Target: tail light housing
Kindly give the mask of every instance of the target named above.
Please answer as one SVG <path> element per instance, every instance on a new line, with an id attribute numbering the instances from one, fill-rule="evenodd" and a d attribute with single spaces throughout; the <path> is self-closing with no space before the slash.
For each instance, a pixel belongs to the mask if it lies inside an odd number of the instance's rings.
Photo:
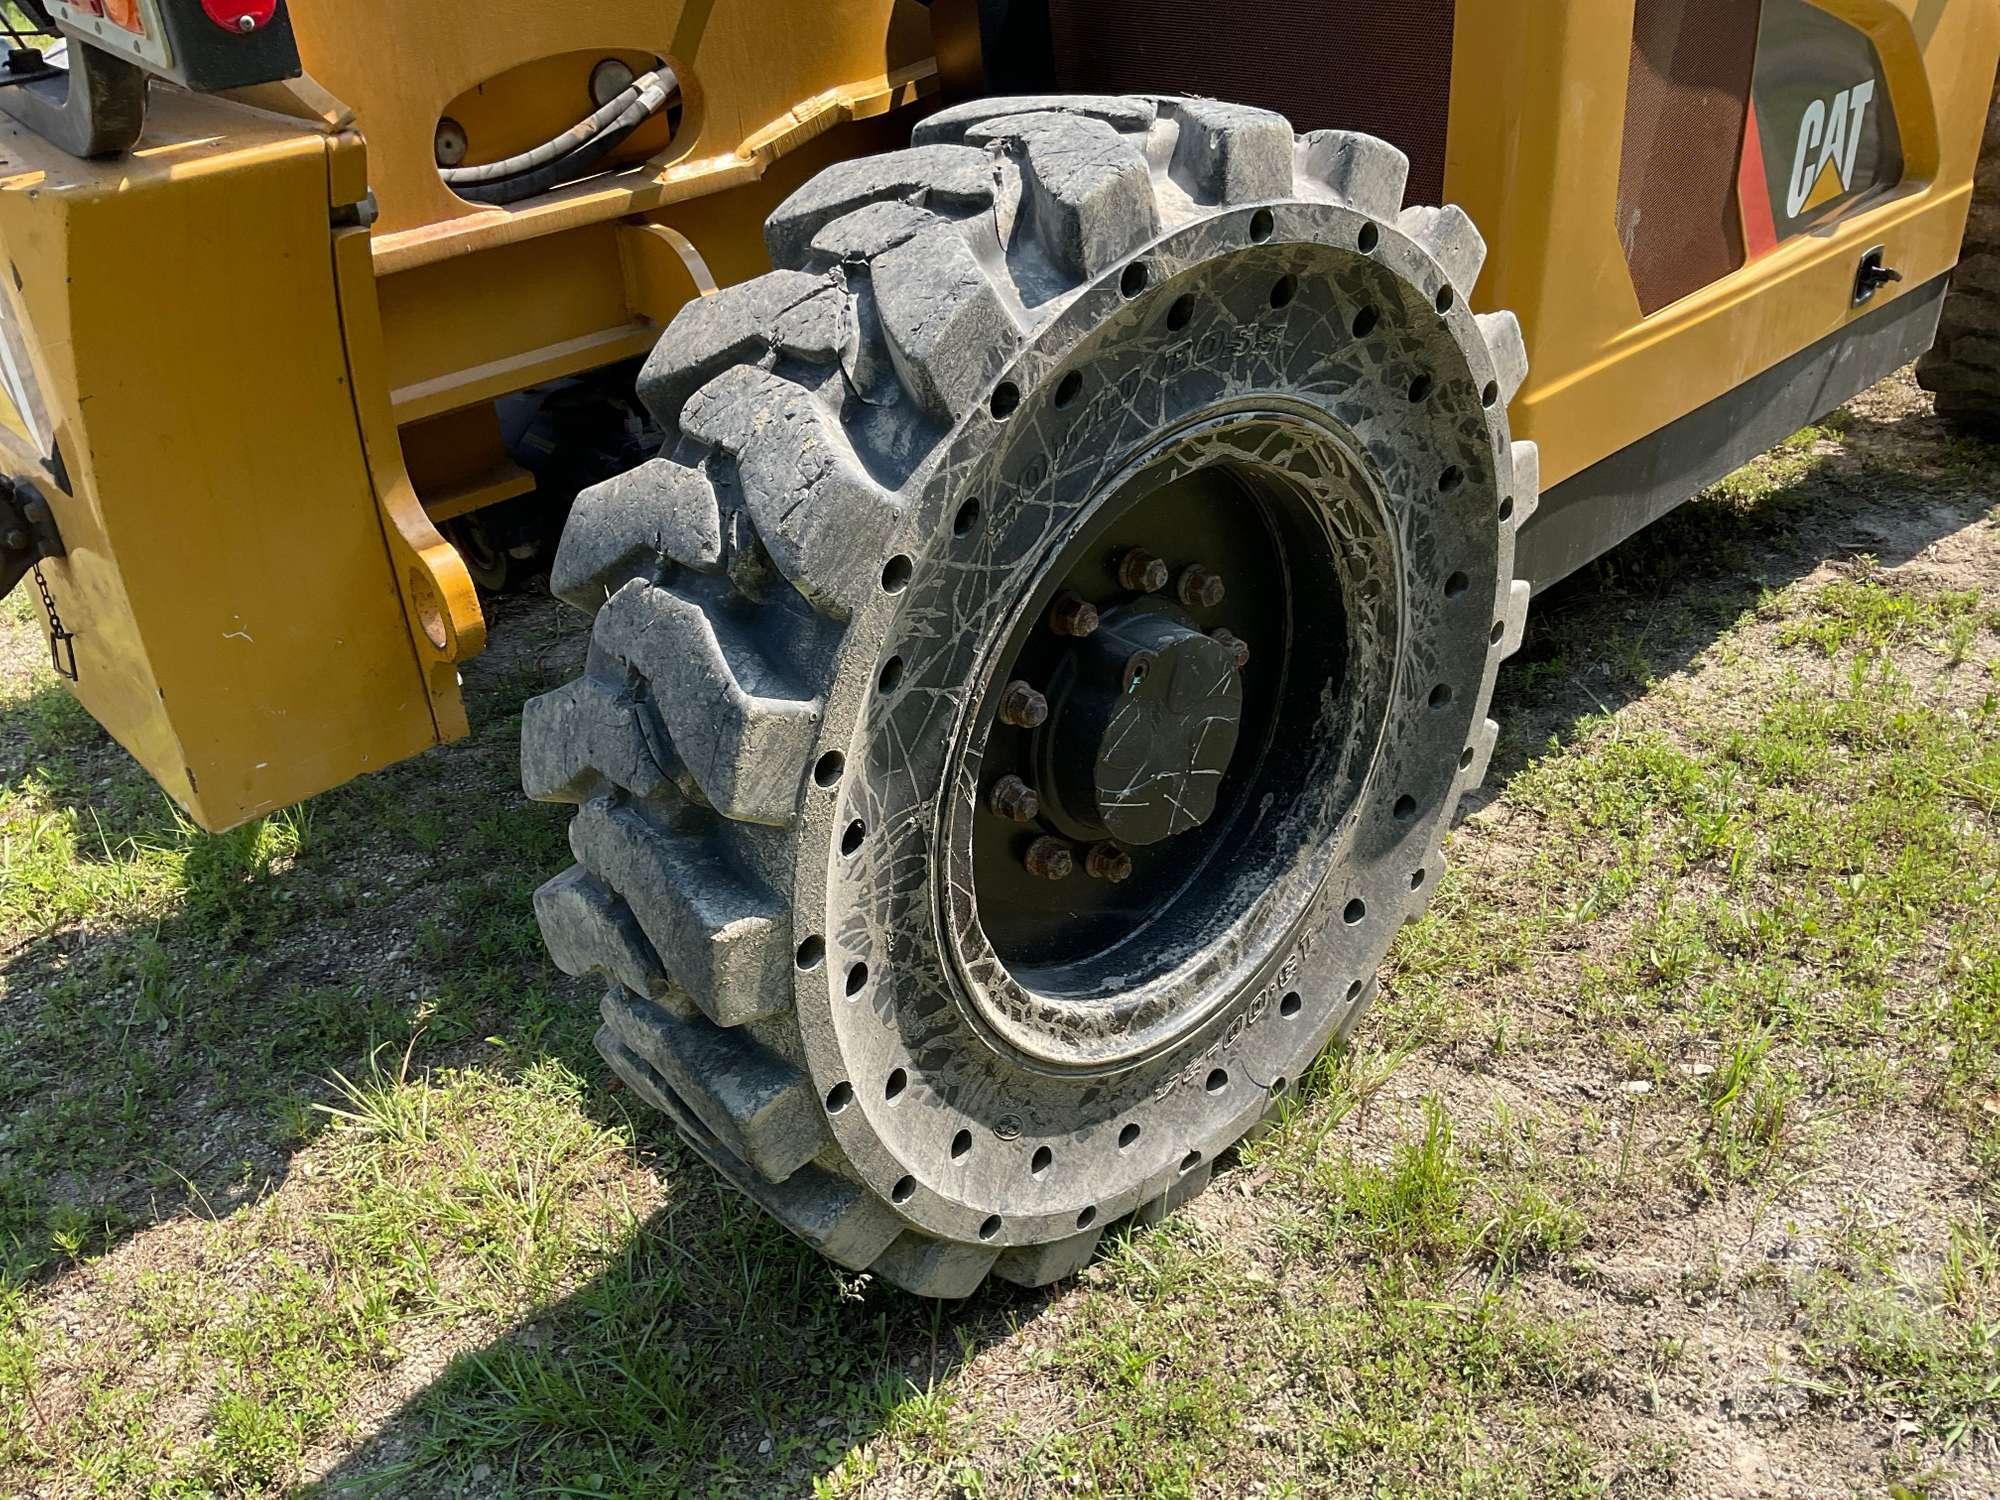
<path id="1" fill-rule="evenodd" d="M 301 68 L 285 0 L 43 0 L 49 16 L 61 34 L 137 64 L 151 74 L 195 91 L 214 92 L 297 77 Z"/>

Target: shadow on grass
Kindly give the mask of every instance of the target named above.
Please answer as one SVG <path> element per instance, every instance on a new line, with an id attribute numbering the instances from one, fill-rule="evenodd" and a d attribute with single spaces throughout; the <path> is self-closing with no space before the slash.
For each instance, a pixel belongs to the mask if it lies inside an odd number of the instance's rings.
<path id="1" fill-rule="evenodd" d="M 1782 449 L 1666 517 L 1535 599 L 1522 649 L 1501 672 L 1491 713 L 1503 731 L 1480 802 L 1492 801 L 1512 777 L 1587 719 L 1619 709 L 1698 657 L 1765 598 L 1830 563 L 1870 556 L 1887 568 L 1908 561 L 1937 541 L 1989 516 L 2000 499 L 2000 447 L 1953 437 L 1927 408 L 1889 421 L 1845 411 L 1817 431 L 1830 452 Z"/>
<path id="2" fill-rule="evenodd" d="M 962 1363 L 1039 1311 L 1050 1295 L 997 1286 L 959 1304 L 924 1303 L 885 1285 L 857 1286 L 707 1173 L 695 1158 L 676 1152 L 677 1202 L 647 1220 L 592 1282 L 481 1349 L 462 1355 L 311 1492 L 323 1496 L 488 1493 L 688 1494 L 741 1489 L 744 1493 L 802 1494 L 857 1446 L 885 1430 L 922 1442 L 943 1410 L 939 1394 Z"/>
<path id="3" fill-rule="evenodd" d="M 377 1046 L 402 1050 L 419 1037 L 420 1063 L 451 1063 L 492 1035 L 509 1040 L 508 1063 L 522 1067 L 553 1048 L 584 1067 L 568 982 L 543 956 L 528 898 L 565 856 L 560 810 L 521 804 L 516 749 L 520 703 L 548 683 L 540 665 L 500 658 L 468 667 L 465 686 L 476 729 L 471 739 L 230 833 L 211 837 L 186 823 L 140 769 L 49 679 L 0 707 L 0 903 L 10 946 L 0 951 L 0 1278 L 37 1282 L 149 1225 L 188 1213 L 220 1219 L 282 1183 L 294 1152 L 321 1128 L 331 1072 L 355 1072 Z"/>

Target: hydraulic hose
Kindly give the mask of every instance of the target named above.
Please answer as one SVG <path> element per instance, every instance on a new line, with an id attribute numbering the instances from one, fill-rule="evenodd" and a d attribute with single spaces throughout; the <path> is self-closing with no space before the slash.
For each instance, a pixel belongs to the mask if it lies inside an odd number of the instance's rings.
<path id="1" fill-rule="evenodd" d="M 456 194 L 470 201 L 500 205 L 524 201 L 585 173 L 666 108 L 678 90 L 678 81 L 671 69 L 662 68 L 639 77 L 619 95 L 565 133 L 526 152 L 498 162 L 443 170 L 442 179 Z"/>

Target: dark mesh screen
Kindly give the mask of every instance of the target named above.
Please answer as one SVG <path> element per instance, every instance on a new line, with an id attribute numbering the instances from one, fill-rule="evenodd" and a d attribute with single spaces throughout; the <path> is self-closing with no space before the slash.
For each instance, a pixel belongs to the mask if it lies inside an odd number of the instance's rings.
<path id="1" fill-rule="evenodd" d="M 1752 80 L 1761 6 L 1753 0 L 1637 0 L 1619 193 L 1619 231 L 1642 310 L 1648 314 L 1725 276 L 1743 264 L 1745 253 L 1736 187 Z"/>
<path id="2" fill-rule="evenodd" d="M 1055 86 L 1062 91 L 1188 93 L 1268 108 L 1285 114 L 1299 131 L 1336 127 L 1375 134 L 1396 144 L 1411 158 L 1410 200 L 1430 204 L 1443 201 L 1455 0 L 1268 0 L 1240 5 L 1219 5 L 1213 0 L 1050 0 Z"/>

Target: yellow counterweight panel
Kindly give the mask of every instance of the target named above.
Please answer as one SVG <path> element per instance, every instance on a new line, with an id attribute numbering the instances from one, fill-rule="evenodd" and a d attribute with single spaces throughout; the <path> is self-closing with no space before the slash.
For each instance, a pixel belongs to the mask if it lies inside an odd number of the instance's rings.
<path id="1" fill-rule="evenodd" d="M 1483 0 L 1458 5 L 1446 197 L 1464 206 L 1495 248 L 1478 292 L 1479 305 L 1512 308 L 1525 328 L 1533 373 L 1514 406 L 1515 435 L 1540 443 L 1544 484 L 1556 484 L 1838 331 L 1857 315 L 1851 295 L 1861 254 L 1878 243 L 1905 280 L 1868 303 L 1870 311 L 1950 270 L 1957 260 L 2000 41 L 2000 5 L 1939 0 L 1813 0 L 1871 35 L 1883 61 L 1903 138 L 1906 180 L 1896 195 L 1821 232 L 1795 239 L 1690 297 L 1643 318 L 1617 231 L 1617 207 L 1634 0 Z"/>
<path id="2" fill-rule="evenodd" d="M 427 748 L 443 733 L 404 609 L 359 430 L 330 232 L 329 138 L 289 120 L 160 89 L 143 148 L 123 161 L 79 163 L 15 125 L 0 126 L 0 238 L 74 495 L 9 456 L 49 496 L 68 554 L 44 567 L 76 638 L 77 696 L 200 824 L 222 829 Z"/>

